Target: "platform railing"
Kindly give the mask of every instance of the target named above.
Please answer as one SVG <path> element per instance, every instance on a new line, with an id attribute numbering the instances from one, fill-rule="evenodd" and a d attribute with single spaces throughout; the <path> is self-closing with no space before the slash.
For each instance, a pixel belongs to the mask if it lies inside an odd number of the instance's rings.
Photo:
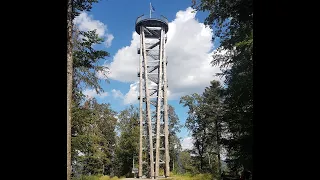
<path id="1" fill-rule="evenodd" d="M 166 17 L 162 16 L 162 15 L 159 17 L 152 17 L 152 18 L 142 15 L 140 16 L 136 19 L 136 24 L 143 20 L 148 19 L 154 19 L 161 20 L 168 24 L 169 23 Z"/>

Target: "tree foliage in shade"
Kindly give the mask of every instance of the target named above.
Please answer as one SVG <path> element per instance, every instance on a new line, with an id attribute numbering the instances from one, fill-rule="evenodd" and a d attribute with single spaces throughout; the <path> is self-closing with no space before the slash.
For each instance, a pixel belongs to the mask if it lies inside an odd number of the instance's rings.
<path id="1" fill-rule="evenodd" d="M 186 150 L 182 151 L 179 155 L 180 163 L 182 167 L 182 173 L 184 174 L 188 173 L 192 174 L 196 174 L 199 173 L 199 169 L 198 169 L 196 164 L 195 163 L 197 162 L 197 158 L 196 160 L 195 158 L 191 156 L 191 152 L 189 150 Z"/>
<path id="2" fill-rule="evenodd" d="M 188 95 L 181 97 L 180 102 L 184 107 L 188 107 L 188 117 L 186 121 L 186 126 L 191 132 L 192 137 L 194 141 L 194 150 L 190 153 L 194 154 L 194 158 L 198 159 L 198 163 L 194 163 L 194 165 L 197 165 L 198 172 L 207 173 L 219 174 L 220 164 L 220 140 L 222 131 L 221 130 L 222 123 L 221 118 L 223 94 L 223 89 L 218 81 L 212 81 L 210 87 L 207 87 L 202 95 L 195 93 L 191 95 Z"/>
<path id="3" fill-rule="evenodd" d="M 115 131 L 116 123 L 117 121 L 115 117 L 116 113 L 111 109 L 109 104 L 98 104 L 95 99 L 89 99 L 81 106 L 73 106 L 72 144 L 72 158 L 74 174 L 76 176 L 80 175 L 99 174 L 109 174 L 112 166 L 112 152 L 114 151 L 115 139 L 116 132 Z"/>
<path id="4" fill-rule="evenodd" d="M 224 99 L 224 90 L 218 81 L 211 81 L 210 86 L 205 88 L 205 90 L 202 95 L 203 100 L 200 109 L 200 113 L 203 114 L 203 117 L 208 124 L 208 137 L 207 135 L 208 141 L 207 140 L 208 148 L 208 152 L 209 162 L 209 168 L 215 177 L 219 179 L 220 177 L 222 167 L 221 166 L 221 142 L 222 136 L 225 132 L 225 124 L 223 121 L 224 107 L 223 103 Z"/>
<path id="5" fill-rule="evenodd" d="M 78 14 L 82 11 L 90 11 L 93 3 L 97 3 L 99 0 L 68 0 L 67 5 L 67 180 L 71 180 L 72 170 L 72 158 L 71 156 L 72 152 L 71 143 L 72 115 L 72 103 L 79 103 L 82 96 L 81 90 L 77 90 L 78 84 L 75 82 L 73 82 L 78 75 L 77 74 L 74 69 L 75 68 L 74 59 L 74 55 L 78 53 L 74 53 L 74 47 L 79 47 L 75 41 L 77 40 L 77 34 L 74 33 L 74 26 L 73 21 Z M 96 83 L 90 83 L 91 77 L 85 77 L 89 79 L 89 80 L 85 80 L 85 83 L 89 83 L 91 86 Z M 83 44 L 84 45 L 83 49 L 87 46 L 88 49 L 88 44 Z M 86 60 L 84 59 L 78 59 L 78 62 Z M 94 86 L 96 90 L 99 89 L 98 86 Z M 90 37 L 90 35 L 88 35 L 89 39 L 95 39 Z M 95 60 L 95 57 L 91 58 Z M 97 81 L 94 78 L 93 81 Z M 89 67 L 89 69 L 91 68 L 93 67 Z"/>
<path id="6" fill-rule="evenodd" d="M 198 169 L 200 172 L 204 172 L 205 164 L 204 158 L 207 150 L 207 144 L 206 142 L 208 130 L 207 127 L 208 124 L 201 118 L 200 109 L 200 104 L 202 103 L 202 99 L 200 95 L 196 93 L 194 93 L 194 94 L 181 97 L 180 102 L 184 107 L 188 107 L 189 108 L 188 115 L 189 115 L 186 121 L 186 126 L 191 132 L 194 142 L 194 146 L 193 153 L 196 154 L 199 159 L 199 165 Z"/>
<path id="7" fill-rule="evenodd" d="M 109 56 L 109 53 L 103 50 L 95 50 L 93 45 L 101 44 L 104 40 L 97 35 L 96 30 L 90 31 L 79 31 L 75 28 L 74 40 L 73 61 L 74 67 L 73 82 L 74 80 L 73 87 L 74 92 L 73 94 L 75 99 L 79 101 L 83 99 L 83 93 L 82 95 L 83 88 L 93 88 L 97 93 L 104 92 L 99 83 L 100 79 L 97 77 L 97 73 L 102 73 L 106 76 L 108 72 L 108 68 L 102 65 L 99 65 L 99 61 Z"/>
<path id="8" fill-rule="evenodd" d="M 131 106 L 120 112 L 118 116 L 118 121 L 117 129 L 119 130 L 120 134 L 119 138 L 118 139 L 115 154 L 115 167 L 114 171 L 115 175 L 120 176 L 132 177 L 132 172 L 131 174 L 132 169 L 133 157 L 138 156 L 139 144 L 139 136 L 140 132 L 139 127 L 139 113 L 138 109 L 134 107 L 131 104 Z"/>
<path id="9" fill-rule="evenodd" d="M 117 139 L 117 143 L 116 147 L 114 165 L 115 163 L 114 175 L 121 176 L 131 177 L 133 176 L 132 172 L 133 158 L 135 159 L 135 166 L 138 167 L 139 140 L 140 131 L 139 126 L 139 111 L 137 107 L 131 106 L 120 112 L 118 116 L 118 120 L 117 131 L 120 133 Z M 173 107 L 169 105 L 168 111 L 169 129 L 169 135 L 170 141 L 169 146 L 169 150 L 171 162 L 170 165 L 172 171 L 173 167 L 173 160 L 177 162 L 177 155 L 179 154 L 181 147 L 180 140 L 177 135 L 178 132 L 180 132 L 181 125 L 179 123 L 179 119 Z M 144 165 L 143 173 L 148 175 L 148 169 Z M 160 147 L 164 147 L 164 140 L 160 146 Z M 144 157 L 147 162 L 149 157 Z"/>
<path id="10" fill-rule="evenodd" d="M 175 169 L 177 171 L 179 171 L 178 161 L 178 157 L 181 150 L 181 145 L 180 140 L 177 134 L 178 133 L 181 131 L 182 126 L 180 123 L 178 116 L 175 111 L 174 107 L 170 105 L 168 105 L 168 118 L 169 124 L 168 122 L 169 136 L 169 147 L 170 165 L 170 169 L 171 171 Z"/>
<path id="11" fill-rule="evenodd" d="M 225 76 L 225 83 L 226 87 L 224 93 L 224 98 L 222 111 L 220 114 L 225 129 L 228 133 L 228 137 L 221 138 L 221 142 L 227 150 L 227 160 L 229 168 L 234 171 L 239 171 L 242 169 L 250 170 L 252 172 L 253 168 L 252 159 L 253 131 L 253 0 L 192 0 L 193 6 L 196 10 L 203 11 L 207 11 L 209 14 L 205 20 L 205 24 L 210 26 L 214 31 L 215 37 L 220 39 L 220 45 L 213 55 L 212 65 L 220 66 L 222 73 L 216 75 Z"/>
<path id="12" fill-rule="evenodd" d="M 74 26 L 73 33 L 73 87 L 72 91 L 73 109 L 72 117 L 73 121 L 72 126 L 72 134 L 77 133 L 77 129 L 81 135 L 72 137 L 72 161 L 74 164 L 73 170 L 78 174 L 91 174 L 106 173 L 110 172 L 111 166 L 111 145 L 115 144 L 114 133 L 115 124 L 114 119 L 115 112 L 111 110 L 110 105 L 104 104 L 98 104 L 95 99 L 90 99 L 84 102 L 83 107 L 80 103 L 84 101 L 84 96 L 82 92 L 85 88 L 93 88 L 97 93 L 104 92 L 99 83 L 100 81 L 96 74 L 99 72 L 107 72 L 106 67 L 99 65 L 99 61 L 110 55 L 108 52 L 101 50 L 95 50 L 94 45 L 103 43 L 103 39 L 97 36 L 96 30 L 90 31 L 80 31 Z M 87 152 L 84 156 L 79 156 L 77 152 L 84 150 Z M 82 132 L 80 128 L 85 128 L 87 131 Z M 92 131 L 88 131 L 88 126 L 91 127 Z M 82 146 L 89 143 L 89 146 Z M 103 122 L 102 119 L 106 119 Z"/>
<path id="13" fill-rule="evenodd" d="M 219 38 L 221 43 L 221 47 L 224 47 L 226 49 L 233 49 L 235 45 L 241 42 L 249 37 L 252 32 L 253 28 L 253 0 L 192 0 L 193 6 L 196 10 L 203 11 L 207 11 L 209 14 L 205 20 L 205 24 L 210 26 L 215 32 L 215 37 Z"/>
<path id="14" fill-rule="evenodd" d="M 107 76 L 108 68 L 99 64 L 99 61 L 109 56 L 109 52 L 102 50 L 95 50 L 94 46 L 102 43 L 105 40 L 97 35 L 96 29 L 91 31 L 80 31 L 77 26 L 72 26 L 72 39 L 69 40 L 73 42 L 73 49 L 72 47 L 73 55 L 73 94 L 74 98 L 81 99 L 83 87 L 90 88 L 94 88 L 97 93 L 103 92 L 103 90 L 99 84 L 99 79 L 95 74 L 99 72 L 103 72 Z M 96 3 L 100 0 L 72 0 L 72 13 L 71 11 L 72 22 L 82 11 L 91 11 L 93 3 Z"/>
<path id="15" fill-rule="evenodd" d="M 85 11 L 90 11 L 92 8 L 93 3 L 97 3 L 100 1 L 98 0 L 72 0 L 73 4 L 73 10 L 72 15 L 73 15 L 72 17 L 74 18 L 80 14 L 80 12 Z"/>

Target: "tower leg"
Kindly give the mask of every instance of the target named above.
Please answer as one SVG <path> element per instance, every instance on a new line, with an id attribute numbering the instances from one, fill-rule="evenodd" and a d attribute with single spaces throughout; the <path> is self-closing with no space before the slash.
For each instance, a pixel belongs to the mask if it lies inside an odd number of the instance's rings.
<path id="1" fill-rule="evenodd" d="M 164 42 L 163 61 L 162 65 L 163 67 L 163 77 L 164 81 L 163 92 L 164 90 L 163 96 L 163 100 L 164 118 L 164 125 L 165 143 L 165 176 L 168 177 L 170 176 L 170 168 L 169 164 L 170 160 L 169 151 L 169 141 L 168 120 L 168 113 L 167 96 L 167 78 L 166 71 L 167 59 L 165 51 L 165 44 Z"/>
<path id="2" fill-rule="evenodd" d="M 140 27 L 142 28 L 142 38 L 143 50 L 144 68 L 144 73 L 145 89 L 146 107 L 146 116 L 148 123 L 149 138 L 149 142 L 150 164 L 150 175 L 153 180 L 154 177 L 154 163 L 153 150 L 153 146 L 152 127 L 151 121 L 150 102 L 148 85 L 148 73 L 147 64 L 148 66 L 147 59 L 146 50 L 145 37 L 144 27 Z"/>
<path id="3" fill-rule="evenodd" d="M 159 168 L 160 144 L 160 120 L 161 116 L 162 98 L 162 74 L 162 65 L 161 67 L 163 56 L 163 29 L 161 29 L 160 38 L 159 62 L 158 75 L 158 92 L 157 103 L 157 107 L 156 130 L 156 152 L 155 173 L 155 177 L 156 179 L 159 175 Z"/>
<path id="4" fill-rule="evenodd" d="M 139 104 L 139 110 L 140 110 L 139 114 L 140 128 L 139 145 L 139 175 L 138 175 L 140 179 L 142 176 L 142 169 L 143 163 L 142 165 L 143 159 L 142 161 L 142 156 L 143 150 L 142 152 L 143 144 L 143 116 L 142 111 L 143 113 L 143 107 L 142 102 L 143 104 L 142 91 L 143 81 L 142 76 L 143 72 L 142 65 L 143 58 L 142 53 L 140 53 L 139 70 L 140 75 L 139 80 L 140 80 L 139 87 L 139 97 L 140 95 Z M 140 50 L 142 46 L 142 36 L 140 36 Z M 142 28 L 140 28 L 140 34 L 142 34 Z"/>

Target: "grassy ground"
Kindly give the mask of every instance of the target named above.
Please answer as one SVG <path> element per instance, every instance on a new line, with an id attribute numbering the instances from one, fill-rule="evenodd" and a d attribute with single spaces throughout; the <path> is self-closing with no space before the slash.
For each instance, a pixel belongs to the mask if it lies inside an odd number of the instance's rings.
<path id="1" fill-rule="evenodd" d="M 111 178 L 108 176 L 82 176 L 79 178 L 74 178 L 71 180 L 119 180 L 124 178 L 113 177 Z"/>
<path id="2" fill-rule="evenodd" d="M 202 174 L 192 175 L 188 174 L 182 175 L 175 175 L 173 174 L 171 178 L 173 179 L 171 180 L 212 180 L 212 175 L 208 174 Z"/>
<path id="3" fill-rule="evenodd" d="M 193 175 L 189 174 L 179 175 L 175 174 L 171 174 L 171 177 L 167 178 L 160 178 L 157 180 L 212 180 L 212 175 L 208 174 L 201 174 Z M 120 177 L 122 178 L 114 177 L 110 178 L 109 176 L 83 176 L 79 178 L 73 178 L 73 180 L 134 180 L 134 179 L 135 178 L 128 178 Z M 135 179 L 136 180 L 138 180 L 139 179 Z"/>
<path id="4" fill-rule="evenodd" d="M 156 180 L 213 180 L 212 175 L 208 174 L 201 174 L 193 175 L 189 174 L 179 175 L 175 174 L 171 174 L 171 177 L 165 178 L 159 178 Z M 139 180 L 137 179 L 132 178 L 129 178 L 125 179 L 119 179 L 122 180 Z M 146 180 L 150 180 L 148 179 L 143 179 Z"/>

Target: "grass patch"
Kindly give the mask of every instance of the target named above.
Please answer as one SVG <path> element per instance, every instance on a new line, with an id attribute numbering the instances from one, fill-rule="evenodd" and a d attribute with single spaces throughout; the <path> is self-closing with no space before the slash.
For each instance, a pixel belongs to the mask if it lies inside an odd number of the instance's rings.
<path id="1" fill-rule="evenodd" d="M 78 178 L 72 178 L 72 180 L 120 180 L 117 176 L 110 178 L 110 176 L 101 176 L 103 175 L 95 176 L 83 176 L 85 175 L 81 176 Z"/>
<path id="2" fill-rule="evenodd" d="M 171 173 L 171 176 L 168 178 L 162 178 L 158 180 L 213 180 L 213 178 L 211 174 L 197 174 L 193 175 L 188 173 L 184 174 L 175 174 Z M 110 176 L 105 176 L 100 175 L 96 176 L 82 176 L 78 178 L 72 178 L 72 180 L 120 180 L 125 178 L 126 177 L 122 177 L 118 178 L 117 176 L 110 178 Z"/>
<path id="3" fill-rule="evenodd" d="M 169 179 L 176 180 L 212 180 L 213 178 L 211 174 L 198 174 L 194 175 L 190 174 L 182 174 L 184 175 L 178 174 L 173 174 L 171 178 Z"/>

